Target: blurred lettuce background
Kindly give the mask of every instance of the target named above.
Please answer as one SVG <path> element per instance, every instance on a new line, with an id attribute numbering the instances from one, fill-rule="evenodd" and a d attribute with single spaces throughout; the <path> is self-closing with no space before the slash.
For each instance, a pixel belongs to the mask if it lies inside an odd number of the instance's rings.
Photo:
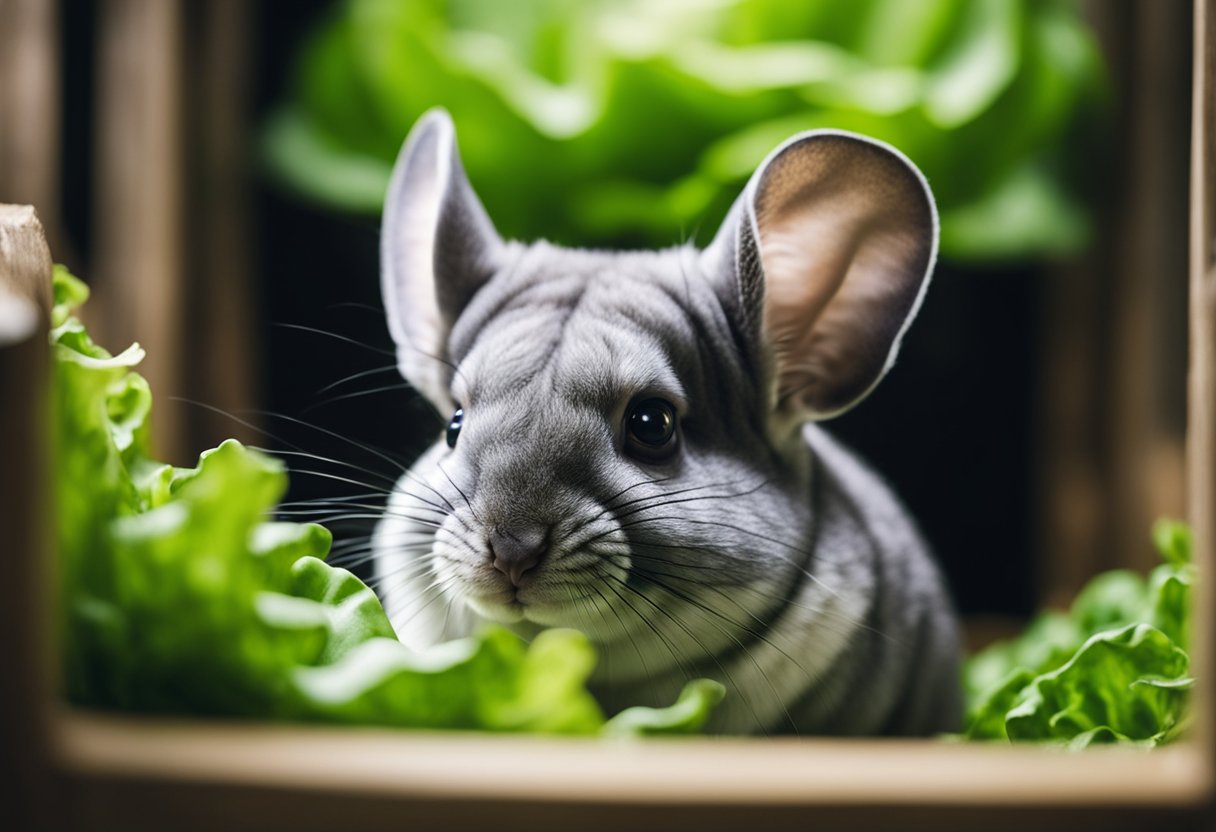
<path id="1" fill-rule="evenodd" d="M 820 127 L 854 130 L 888 141 L 907 153 L 928 176 L 942 209 L 942 256 L 958 261 L 1020 260 L 1074 252 L 1084 245 L 1089 231 L 1083 184 L 1075 179 L 1106 97 L 1102 57 L 1075 4 L 1066 0 L 672 0 L 664 2 L 589 0 L 344 0 L 298 52 L 290 94 L 264 126 L 263 156 L 275 179 L 325 207 L 360 214 L 378 213 L 394 157 L 415 118 L 432 106 L 443 105 L 453 113 L 468 174 L 504 235 L 524 239 L 543 237 L 566 244 L 664 246 L 692 238 L 705 243 L 754 167 L 775 145 L 797 131 Z"/>

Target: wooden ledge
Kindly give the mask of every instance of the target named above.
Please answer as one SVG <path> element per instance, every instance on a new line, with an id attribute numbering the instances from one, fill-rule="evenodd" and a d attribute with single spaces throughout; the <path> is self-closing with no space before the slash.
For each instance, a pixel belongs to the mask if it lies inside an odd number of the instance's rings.
<path id="1" fill-rule="evenodd" d="M 339 727 L 290 726 L 229 722 L 191 722 L 68 712 L 57 718 L 56 744 L 59 767 L 69 775 L 162 782 L 222 785 L 399 799 L 692 806 L 1003 806 L 1030 802 L 1039 807 L 1122 807 L 1199 809 L 1213 801 L 1213 778 L 1203 754 L 1189 743 L 1148 752 L 1115 747 L 1073 752 L 1037 747 L 898 740 L 681 738 L 623 741 L 393 731 Z"/>

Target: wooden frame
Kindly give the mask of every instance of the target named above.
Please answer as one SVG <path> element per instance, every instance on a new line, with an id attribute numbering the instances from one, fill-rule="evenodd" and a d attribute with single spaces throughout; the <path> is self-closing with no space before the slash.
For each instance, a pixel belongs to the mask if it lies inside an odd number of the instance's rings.
<path id="1" fill-rule="evenodd" d="M 1211 681 L 1216 677 L 1216 548 L 1216 168 L 1216 9 L 1203 0 L 1196 3 L 1190 276 L 1191 366 L 1188 440 L 1190 513 L 1201 580 L 1196 604 L 1194 729 L 1185 741 L 1153 753 L 1100 748 L 1081 755 L 1032 747 L 1013 748 L 902 741 L 688 739 L 630 743 L 159 720 L 78 712 L 55 704 L 50 642 L 45 415 L 43 408 L 48 360 L 44 322 L 30 310 L 44 309 L 49 262 L 41 230 L 30 209 L 0 207 L 0 522 L 10 546 L 0 561 L 7 592 L 0 623 L 8 647 L 0 713 L 5 771 L 0 821 L 5 829 L 251 829 L 272 826 L 297 830 L 410 828 L 579 829 L 656 828 L 736 829 L 756 822 L 764 828 L 871 828 L 1040 829 L 1205 828 L 1216 820 L 1216 710 Z"/>

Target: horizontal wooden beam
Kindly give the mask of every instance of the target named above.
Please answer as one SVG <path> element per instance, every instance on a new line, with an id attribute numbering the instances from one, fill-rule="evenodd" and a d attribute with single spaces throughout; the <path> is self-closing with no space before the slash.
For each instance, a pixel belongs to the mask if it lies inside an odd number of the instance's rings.
<path id="1" fill-rule="evenodd" d="M 633 742 L 209 722 L 193 723 L 69 712 L 61 715 L 56 746 L 60 768 L 71 783 L 97 785 L 76 795 L 82 817 L 134 818 L 168 793 L 181 805 L 183 789 L 229 795 L 233 818 L 211 807 L 207 822 L 238 822 L 252 794 L 280 827 L 314 828 L 305 808 L 325 798 L 354 812 L 345 829 L 374 828 L 360 823 L 357 807 L 372 803 L 400 808 L 403 823 L 412 814 L 444 806 L 453 829 L 496 817 L 494 829 L 537 828 L 533 811 L 526 824 L 502 823 L 503 811 L 543 807 L 585 810 L 580 828 L 595 830 L 650 809 L 685 813 L 711 824 L 718 810 L 784 811 L 792 818 L 819 811 L 872 813 L 877 808 L 930 811 L 941 820 L 953 810 L 1002 807 L 1069 810 L 1072 822 L 1088 813 L 1121 827 L 1120 813 L 1172 812 L 1197 816 L 1211 803 L 1213 778 L 1204 752 L 1188 743 L 1150 753 L 1126 748 L 1092 749 L 1080 754 L 1038 747 L 915 741 L 688 738 Z M 104 800 L 104 811 L 88 805 Z M 115 805 L 116 794 L 130 805 Z"/>

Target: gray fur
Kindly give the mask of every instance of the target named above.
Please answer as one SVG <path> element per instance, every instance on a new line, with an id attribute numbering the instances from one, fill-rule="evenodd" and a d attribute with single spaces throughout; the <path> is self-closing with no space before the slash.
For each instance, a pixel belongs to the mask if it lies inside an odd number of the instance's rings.
<path id="1" fill-rule="evenodd" d="M 888 367 L 921 298 L 935 251 L 936 218 L 923 181 L 906 160 L 880 145 L 840 134 L 796 137 L 762 166 L 709 250 L 682 247 L 656 252 L 604 252 L 500 242 L 463 176 L 447 114 L 433 111 L 416 126 L 398 164 L 385 212 L 384 271 L 386 303 L 403 373 L 443 411 L 460 402 L 466 419 L 454 450 L 439 440 L 400 481 L 375 535 L 376 570 L 386 605 L 403 641 L 419 647 L 466 634 L 488 619 L 506 623 L 525 636 L 550 625 L 586 631 L 602 654 L 592 687 L 609 712 L 630 704 L 668 704 L 688 677 L 716 677 L 729 689 L 709 728 L 723 733 L 879 734 L 920 735 L 956 729 L 961 716 L 956 623 L 947 595 L 915 526 L 879 479 L 807 418 L 848 407 L 872 388 Z M 858 259 L 898 270 L 854 338 L 858 301 L 840 298 L 867 276 L 850 275 L 815 316 L 800 317 L 788 338 L 774 334 L 779 316 L 771 307 L 782 263 L 798 266 L 837 244 L 772 230 L 806 215 L 837 222 L 831 208 L 807 207 L 799 191 L 804 163 L 827 164 L 832 173 L 853 159 L 882 195 L 858 207 L 895 200 L 911 219 L 874 243 L 871 220 L 863 238 L 840 243 L 841 251 L 879 251 Z M 650 465 L 623 452 L 623 423 L 629 402 L 660 395 L 678 408 L 680 449 L 670 461 Z M 492 564 L 491 531 L 551 526 L 547 555 L 517 590 Z M 829 346 L 827 358 L 783 355 L 801 337 L 812 351 Z M 443 160 L 445 175 L 418 176 L 419 160 Z M 795 214 L 773 204 L 778 198 L 796 201 Z M 835 315 L 841 326 L 815 330 Z"/>

